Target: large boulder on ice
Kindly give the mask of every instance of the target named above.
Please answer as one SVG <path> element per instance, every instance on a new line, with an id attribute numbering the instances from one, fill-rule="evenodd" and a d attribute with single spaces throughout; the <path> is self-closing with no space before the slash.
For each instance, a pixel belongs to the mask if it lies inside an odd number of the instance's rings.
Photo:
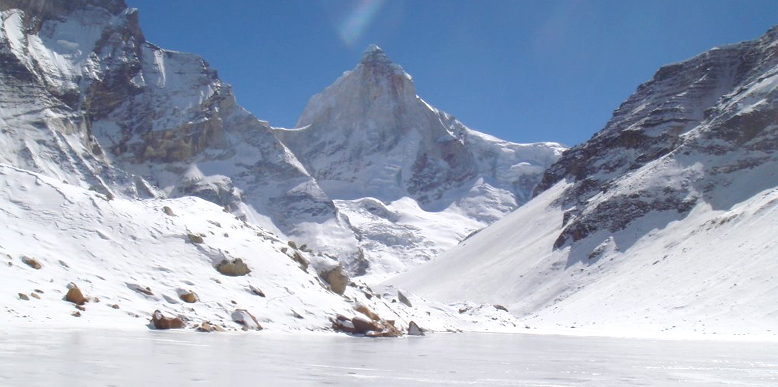
<path id="1" fill-rule="evenodd" d="M 359 317 L 355 317 L 351 320 L 354 327 L 355 333 L 364 334 L 370 331 L 377 332 L 383 332 L 383 325 L 376 321 L 373 321 Z"/>
<path id="2" fill-rule="evenodd" d="M 423 330 L 413 321 L 412 320 L 409 324 L 408 331 L 408 335 L 415 336 L 424 336 Z"/>
<path id="3" fill-rule="evenodd" d="M 184 323 L 181 318 L 177 317 L 169 317 L 165 316 L 161 311 L 157 310 L 152 314 L 152 324 L 155 329 L 179 329 L 184 328 Z"/>
<path id="4" fill-rule="evenodd" d="M 355 333 L 356 331 L 351 319 L 345 316 L 338 314 L 332 321 L 332 330 L 348 333 Z"/>

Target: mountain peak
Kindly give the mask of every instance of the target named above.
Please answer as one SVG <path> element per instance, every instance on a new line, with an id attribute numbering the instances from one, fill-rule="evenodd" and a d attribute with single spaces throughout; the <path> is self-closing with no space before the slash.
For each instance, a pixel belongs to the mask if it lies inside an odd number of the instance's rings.
<path id="1" fill-rule="evenodd" d="M 382 49 L 378 46 L 374 44 L 370 44 L 364 51 L 360 62 L 363 64 L 381 63 L 386 64 L 391 64 L 392 62 L 388 58 Z"/>

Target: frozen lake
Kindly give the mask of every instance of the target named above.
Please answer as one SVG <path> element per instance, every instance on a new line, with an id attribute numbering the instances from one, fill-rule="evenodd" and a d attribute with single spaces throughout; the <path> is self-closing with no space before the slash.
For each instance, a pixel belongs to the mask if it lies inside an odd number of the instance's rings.
<path id="1" fill-rule="evenodd" d="M 189 332 L 37 331 L 18 330 L 0 333 L 0 386 L 183 386 L 187 385 L 304 386 L 326 385 L 349 386 L 437 386 L 458 385 L 503 386 L 778 386 L 778 343 L 649 340 L 541 335 L 475 334 L 437 334 L 422 338 L 370 339 L 331 335 L 255 334 L 208 334 Z"/>

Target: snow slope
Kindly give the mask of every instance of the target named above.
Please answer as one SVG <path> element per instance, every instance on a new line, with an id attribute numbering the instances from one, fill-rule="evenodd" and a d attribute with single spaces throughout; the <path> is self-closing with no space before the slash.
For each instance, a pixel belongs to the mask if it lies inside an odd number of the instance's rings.
<path id="1" fill-rule="evenodd" d="M 394 285 L 428 297 L 449 301 L 463 299 L 504 304 L 527 325 L 608 334 L 640 334 L 660 332 L 775 335 L 778 322 L 778 264 L 775 234 L 778 229 L 778 91 L 775 80 L 778 75 L 778 28 L 772 29 L 758 40 L 717 48 L 689 60 L 662 68 L 615 112 L 607 126 L 587 142 L 569 150 L 546 173 L 534 200 L 425 266 L 389 281 Z"/>
<path id="2" fill-rule="evenodd" d="M 516 329 L 513 316 L 490 305 L 445 305 L 410 296 L 411 307 L 397 301 L 397 290 L 384 287 L 370 289 L 360 282 L 346 288 L 345 297 L 334 293 L 317 273 L 317 268 L 337 265 L 335 261 L 296 249 L 266 230 L 238 219 L 215 204 L 193 197 L 139 200 L 118 197 L 111 199 L 99 193 L 6 165 L 0 165 L 0 284 L 0 320 L 5 325 L 52 327 L 72 327 L 146 329 L 152 312 L 158 309 L 169 316 L 180 316 L 190 326 L 206 321 L 231 329 L 240 329 L 231 316 L 238 309 L 247 309 L 265 329 L 272 331 L 330 331 L 331 319 L 338 315 L 355 316 L 354 306 L 364 305 L 384 318 L 396 320 L 397 326 L 405 329 L 412 320 L 424 328 L 440 331 Z M 220 274 L 214 267 L 219 261 L 241 258 L 252 271 L 244 276 L 232 277 Z M 91 300 L 82 311 L 62 299 L 72 281 Z M 185 303 L 178 296 L 185 292 L 194 292 L 199 300 L 194 303 Z M 311 265 L 304 268 L 292 258 L 297 253 Z M 30 257 L 42 266 L 37 270 L 22 261 Z M 202 236 L 203 243 L 193 243 L 189 235 Z M 469 313 L 460 314 L 457 308 L 469 308 Z"/>

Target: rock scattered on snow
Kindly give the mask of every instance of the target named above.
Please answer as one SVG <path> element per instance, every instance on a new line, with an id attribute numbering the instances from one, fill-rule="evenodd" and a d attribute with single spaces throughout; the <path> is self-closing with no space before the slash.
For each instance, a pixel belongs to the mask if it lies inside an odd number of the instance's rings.
<path id="1" fill-rule="evenodd" d="M 198 235 L 192 234 L 188 234 L 189 241 L 192 243 L 196 244 L 200 244 L 204 243 L 204 241 L 203 237 Z"/>
<path id="2" fill-rule="evenodd" d="M 349 278 L 346 272 L 341 265 L 339 264 L 333 268 L 329 270 L 324 271 L 319 275 L 330 285 L 330 289 L 336 294 L 343 295 L 349 282 Z"/>
<path id="3" fill-rule="evenodd" d="M 244 309 L 236 309 L 232 314 L 232 320 L 244 326 L 244 330 L 261 330 L 263 329 L 256 318 L 250 313 Z"/>
<path id="4" fill-rule="evenodd" d="M 495 304 L 493 305 L 495 309 L 503 311 L 510 313 L 508 309 L 504 306 L 499 304 Z"/>
<path id="5" fill-rule="evenodd" d="M 29 300 L 29 298 L 26 294 L 22 293 L 18 293 L 18 295 L 19 299 L 27 301 Z"/>
<path id="6" fill-rule="evenodd" d="M 394 325 L 393 321 L 389 321 L 378 318 L 372 321 L 358 316 L 351 318 L 338 314 L 332 321 L 332 329 L 336 331 L 347 333 L 364 335 L 367 337 L 397 337 L 402 334 Z"/>
<path id="7" fill-rule="evenodd" d="M 398 291 L 397 293 L 399 301 L 409 307 L 412 307 L 412 305 L 410 301 L 402 292 Z"/>
<path id="8" fill-rule="evenodd" d="M 224 275 L 233 277 L 246 275 L 251 272 L 247 265 L 239 258 L 231 260 L 224 259 L 216 266 L 216 270 L 220 273 Z"/>
<path id="9" fill-rule="evenodd" d="M 260 289 L 252 285 L 249 285 L 249 292 L 253 294 L 264 298 L 265 297 L 266 297 L 265 293 Z"/>
<path id="10" fill-rule="evenodd" d="M 179 294 L 179 298 L 183 301 L 187 303 L 194 303 L 198 301 L 199 299 L 195 292 L 182 292 Z"/>
<path id="11" fill-rule="evenodd" d="M 83 294 L 76 284 L 72 283 L 67 284 L 68 292 L 66 293 L 65 300 L 71 302 L 77 305 L 82 305 L 89 301 Z"/>
<path id="12" fill-rule="evenodd" d="M 146 286 L 146 287 L 136 284 L 132 283 L 125 283 L 128 288 L 145 296 L 153 296 L 154 294 L 150 288 L 150 287 Z"/>
<path id="13" fill-rule="evenodd" d="M 26 256 L 22 256 L 21 259 L 23 263 L 34 269 L 39 270 L 42 268 L 42 265 L 34 258 Z"/>
<path id="14" fill-rule="evenodd" d="M 215 324 L 212 324 L 208 322 L 203 322 L 195 329 L 199 332 L 208 332 L 206 333 L 215 332 L 225 332 L 225 330 L 221 327 Z"/>
<path id="15" fill-rule="evenodd" d="M 162 209 L 165 214 L 169 216 L 176 216 L 171 208 L 167 206 L 164 206 L 163 209 Z"/>

